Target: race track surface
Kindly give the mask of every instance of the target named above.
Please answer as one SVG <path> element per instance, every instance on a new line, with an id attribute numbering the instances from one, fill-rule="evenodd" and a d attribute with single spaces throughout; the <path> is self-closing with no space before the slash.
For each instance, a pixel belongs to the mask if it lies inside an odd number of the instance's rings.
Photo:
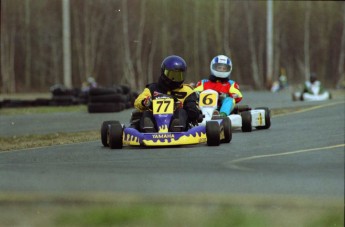
<path id="1" fill-rule="evenodd" d="M 218 147 L 209 147 L 204 144 L 180 147 L 151 149 L 127 147 L 121 150 L 112 150 L 102 147 L 100 140 L 82 143 L 4 152 L 0 152 L 0 192 L 64 193 L 101 192 L 132 193 L 142 195 L 170 195 L 193 194 L 228 195 L 233 193 L 250 194 L 309 196 L 344 198 L 344 139 L 345 105 L 342 97 L 328 102 L 306 103 L 290 101 L 290 97 L 263 92 L 259 93 L 252 92 L 247 94 L 247 100 L 242 104 L 248 104 L 252 107 L 265 106 L 273 108 L 304 106 L 303 110 L 273 116 L 271 129 L 265 130 L 254 130 L 249 133 L 234 130 L 231 144 L 222 144 Z M 118 120 L 128 123 L 130 110 L 112 114 L 63 113 L 47 115 L 42 114 L 15 116 L 1 116 L 1 125 L 0 136 L 23 135 L 33 133 L 40 134 L 63 131 L 78 131 L 98 129 L 104 120 Z M 262 101 L 266 98 L 266 104 Z"/>

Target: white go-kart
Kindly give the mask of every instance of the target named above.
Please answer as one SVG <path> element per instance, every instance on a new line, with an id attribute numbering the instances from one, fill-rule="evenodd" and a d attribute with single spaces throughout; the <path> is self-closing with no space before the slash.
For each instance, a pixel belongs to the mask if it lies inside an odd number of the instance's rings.
<path id="1" fill-rule="evenodd" d="M 227 116 L 231 121 L 231 125 L 232 129 L 240 129 L 244 132 L 251 132 L 253 128 L 260 129 L 266 129 L 270 128 L 271 124 L 270 115 L 270 109 L 267 107 L 258 107 L 254 109 L 251 108 L 247 105 L 237 105 L 229 116 Z M 205 90 L 199 94 L 199 106 L 204 116 L 203 121 L 199 124 L 206 124 L 207 121 L 223 118 L 219 114 L 218 109 L 217 111 L 218 105 L 218 100 L 219 96 L 217 91 L 212 90 L 208 89 L 209 90 Z"/>

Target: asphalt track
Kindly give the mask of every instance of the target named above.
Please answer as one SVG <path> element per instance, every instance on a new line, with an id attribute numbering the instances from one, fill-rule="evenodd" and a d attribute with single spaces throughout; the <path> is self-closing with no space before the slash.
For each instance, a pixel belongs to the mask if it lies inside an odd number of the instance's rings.
<path id="1" fill-rule="evenodd" d="M 88 192 L 93 193 L 113 192 L 118 193 L 132 193 L 136 195 L 170 195 L 193 194 L 226 195 L 238 193 L 252 195 L 283 195 L 329 197 L 344 199 L 344 165 L 345 111 L 344 96 L 327 102 L 304 103 L 291 101 L 287 96 L 253 92 L 247 95 L 246 103 L 253 107 L 264 106 L 275 108 L 304 106 L 301 110 L 273 116 L 271 129 L 265 130 L 255 130 L 249 133 L 233 132 L 233 138 L 230 144 L 223 144 L 218 147 L 209 147 L 204 144 L 180 147 L 151 149 L 127 147 L 121 150 L 112 150 L 102 147 L 100 141 L 94 141 L 82 143 L 3 152 L 0 153 L 0 192 L 56 193 L 60 194 Z M 115 114 L 59 113 L 47 115 L 0 116 L 1 124 L 0 136 L 23 135 L 31 133 L 40 134 L 62 131 L 77 131 L 98 129 L 103 120 L 117 119 L 123 122 L 128 122 L 130 110 Z M 263 97 L 268 104 L 263 103 Z"/>

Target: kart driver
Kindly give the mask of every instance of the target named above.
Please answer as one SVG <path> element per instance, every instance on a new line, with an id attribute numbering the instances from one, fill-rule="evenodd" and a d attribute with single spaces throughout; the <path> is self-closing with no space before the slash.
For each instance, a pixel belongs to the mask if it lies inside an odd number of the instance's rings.
<path id="1" fill-rule="evenodd" d="M 300 98 L 300 100 L 313 101 L 317 101 L 330 99 L 331 97 L 330 93 L 327 91 L 325 89 L 321 83 L 318 79 L 316 73 L 311 73 L 310 78 L 309 76 L 309 81 L 305 81 L 303 88 L 302 94 Z"/>
<path id="2" fill-rule="evenodd" d="M 200 92 L 204 90 L 211 89 L 219 93 L 219 104 L 220 108 L 219 110 L 221 116 L 227 116 L 231 113 L 234 108 L 236 103 L 239 103 L 242 99 L 242 94 L 239 89 L 239 85 L 234 81 L 230 79 L 230 74 L 232 70 L 232 63 L 230 58 L 224 55 L 218 55 L 211 60 L 210 66 L 211 74 L 208 79 L 204 79 L 198 82 L 196 85 L 195 91 Z"/>
<path id="3" fill-rule="evenodd" d="M 161 74 L 157 83 L 148 84 L 141 94 L 137 98 L 134 103 L 134 107 L 143 113 L 143 114 L 140 120 L 140 131 L 145 132 L 156 132 L 157 130 L 152 111 L 152 99 L 162 94 L 166 94 L 180 101 L 182 108 L 177 108 L 174 113 L 170 124 L 169 131 L 173 132 L 186 131 L 188 122 L 195 122 L 199 119 L 200 113 L 197 102 L 198 99 L 197 94 L 189 85 L 183 84 L 185 78 L 185 74 L 187 69 L 187 65 L 184 59 L 175 55 L 171 55 L 164 59 L 161 65 Z"/>

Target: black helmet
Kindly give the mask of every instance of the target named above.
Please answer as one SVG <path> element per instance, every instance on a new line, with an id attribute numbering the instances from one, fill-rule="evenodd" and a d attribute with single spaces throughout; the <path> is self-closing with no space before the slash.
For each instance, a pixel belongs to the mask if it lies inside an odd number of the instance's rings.
<path id="1" fill-rule="evenodd" d="M 185 73 L 187 69 L 187 65 L 184 59 L 180 57 L 175 55 L 171 55 L 171 56 L 166 57 L 163 61 L 161 65 L 161 75 L 159 81 L 160 85 L 161 84 L 168 89 L 175 89 L 181 87 L 181 86 L 185 79 Z"/>

